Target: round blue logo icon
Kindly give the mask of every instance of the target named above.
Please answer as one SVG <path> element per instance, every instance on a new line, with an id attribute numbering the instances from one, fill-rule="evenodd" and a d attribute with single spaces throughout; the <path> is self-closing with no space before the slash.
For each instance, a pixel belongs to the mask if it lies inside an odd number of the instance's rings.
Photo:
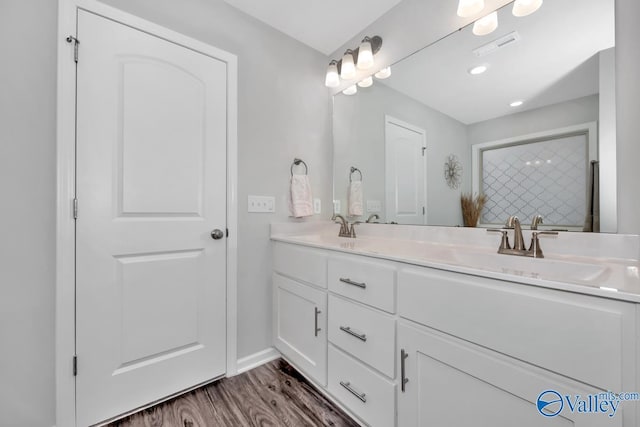
<path id="1" fill-rule="evenodd" d="M 557 391 L 553 390 L 546 390 L 539 395 L 537 399 L 537 408 L 540 414 L 546 417 L 555 417 L 562 411 L 564 404 L 562 397 Z"/>

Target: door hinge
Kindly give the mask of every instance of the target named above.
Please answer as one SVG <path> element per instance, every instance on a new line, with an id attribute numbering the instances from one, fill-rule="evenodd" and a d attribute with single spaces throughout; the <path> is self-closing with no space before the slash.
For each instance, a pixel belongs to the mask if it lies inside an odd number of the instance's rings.
<path id="1" fill-rule="evenodd" d="M 425 215 L 426 211 L 426 209 L 423 205 L 422 212 L 422 214 Z"/>
<path id="2" fill-rule="evenodd" d="M 79 199 L 75 198 L 73 200 L 73 218 L 76 219 L 78 218 L 78 200 Z"/>
<path id="3" fill-rule="evenodd" d="M 77 376 L 78 371 L 77 366 L 77 355 L 74 355 L 73 358 L 73 376 Z"/>
<path id="4" fill-rule="evenodd" d="M 422 156 L 425 156 L 426 147 L 422 147 Z"/>
<path id="5" fill-rule="evenodd" d="M 230 229 L 226 228 L 226 236 L 228 239 L 229 235 L 229 230 Z"/>
<path id="6" fill-rule="evenodd" d="M 71 35 L 69 35 L 68 37 L 67 35 L 66 41 L 69 43 L 74 43 L 74 59 L 75 63 L 78 63 L 78 47 L 80 43 L 78 39 L 75 37 Z"/>

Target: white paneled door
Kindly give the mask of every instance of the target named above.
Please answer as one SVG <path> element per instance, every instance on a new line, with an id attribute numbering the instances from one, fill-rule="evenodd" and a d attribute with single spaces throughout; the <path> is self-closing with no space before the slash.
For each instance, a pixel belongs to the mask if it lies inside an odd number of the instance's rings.
<path id="1" fill-rule="evenodd" d="M 78 16 L 79 61 L 77 67 L 77 183 L 78 217 L 76 224 L 76 346 L 79 367 L 76 383 L 77 426 L 92 425 L 224 374 L 226 365 L 226 213 L 227 67 L 225 62 L 117 22 L 80 9 Z"/>
<path id="2" fill-rule="evenodd" d="M 404 224 L 426 224 L 426 156 L 425 131 L 421 129 L 386 115 L 385 120 L 385 169 L 386 221 Z"/>

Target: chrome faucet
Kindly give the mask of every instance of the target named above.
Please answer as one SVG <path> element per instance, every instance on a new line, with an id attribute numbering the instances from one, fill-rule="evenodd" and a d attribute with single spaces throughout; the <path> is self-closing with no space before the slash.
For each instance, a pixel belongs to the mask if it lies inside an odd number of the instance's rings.
<path id="1" fill-rule="evenodd" d="M 512 215 L 507 220 L 505 228 L 512 229 L 514 230 L 514 245 L 512 249 L 519 251 L 524 251 L 525 249 L 524 241 L 520 222 L 518 216 Z"/>
<path id="2" fill-rule="evenodd" d="M 533 219 L 532 220 L 530 229 L 533 230 L 537 230 L 539 224 L 543 224 L 543 217 L 540 215 L 534 215 Z"/>
<path id="3" fill-rule="evenodd" d="M 374 213 L 375 214 L 371 214 L 366 221 L 366 223 L 370 223 L 374 220 L 379 220 L 379 218 L 380 218 L 378 214 Z"/>
<path id="4" fill-rule="evenodd" d="M 537 225 L 543 221 L 541 215 L 535 215 L 532 224 L 532 230 L 536 230 L 531 232 L 531 242 L 529 248 L 525 249 L 521 226 L 519 219 L 515 216 L 510 216 L 506 223 L 505 228 L 499 229 L 488 229 L 489 232 L 500 232 L 502 236 L 501 242 L 498 250 L 498 254 L 502 254 L 540 258 L 544 257 L 539 241 L 538 235 L 558 235 L 557 231 L 537 231 Z M 508 230 L 514 229 L 514 246 L 510 247 L 508 236 Z"/>
<path id="5" fill-rule="evenodd" d="M 339 237 L 351 237 L 351 234 L 349 229 L 349 225 L 347 221 L 342 215 L 338 214 L 334 214 L 331 219 L 335 222 L 341 224 L 339 232 Z"/>

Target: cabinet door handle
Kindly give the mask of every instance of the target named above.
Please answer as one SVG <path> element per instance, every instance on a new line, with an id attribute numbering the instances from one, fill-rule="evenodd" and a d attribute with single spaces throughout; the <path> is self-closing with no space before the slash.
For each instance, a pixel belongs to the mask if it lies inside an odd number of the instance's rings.
<path id="1" fill-rule="evenodd" d="M 360 393 L 353 389 L 350 383 L 351 382 L 346 382 L 340 381 L 340 385 L 346 389 L 364 403 L 366 403 L 366 394 L 364 393 Z"/>
<path id="2" fill-rule="evenodd" d="M 318 327 L 318 316 L 321 312 L 316 306 L 314 309 L 315 322 L 314 325 L 314 334 L 316 338 L 321 330 L 322 329 Z"/>
<path id="3" fill-rule="evenodd" d="M 340 326 L 340 330 L 341 330 L 359 339 L 364 342 L 368 341 L 367 340 L 366 334 L 360 334 L 352 330 L 350 327 Z"/>
<path id="4" fill-rule="evenodd" d="M 349 278 L 340 278 L 339 280 L 344 283 L 365 289 L 366 287 L 366 283 L 362 282 L 357 282 L 353 281 Z"/>
<path id="5" fill-rule="evenodd" d="M 409 383 L 409 379 L 406 377 L 405 364 L 405 359 L 410 355 L 403 349 L 401 349 L 401 356 L 400 354 L 401 360 L 401 390 L 404 394 L 405 390 L 405 386 L 408 381 Z"/>

